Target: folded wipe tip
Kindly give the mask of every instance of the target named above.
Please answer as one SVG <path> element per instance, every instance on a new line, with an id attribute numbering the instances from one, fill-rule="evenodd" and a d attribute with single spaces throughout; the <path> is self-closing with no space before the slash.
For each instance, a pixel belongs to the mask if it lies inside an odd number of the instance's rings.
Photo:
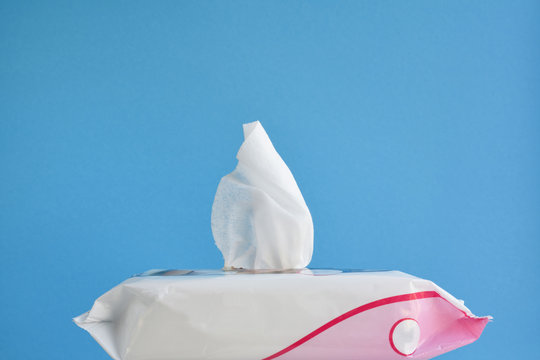
<path id="1" fill-rule="evenodd" d="M 310 262 L 313 250 L 313 225 L 309 210 L 290 170 L 275 149 L 260 122 L 256 121 L 243 125 L 244 141 L 237 154 L 238 164 L 234 171 L 222 178 L 218 186 L 212 210 L 212 231 L 216 244 L 222 253 L 225 261 L 225 268 L 264 269 L 292 269 L 306 267 Z"/>

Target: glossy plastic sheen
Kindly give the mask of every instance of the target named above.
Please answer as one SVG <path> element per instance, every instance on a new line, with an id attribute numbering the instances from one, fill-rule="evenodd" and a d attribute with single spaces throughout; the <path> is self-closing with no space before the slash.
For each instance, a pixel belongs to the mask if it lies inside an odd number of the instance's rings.
<path id="1" fill-rule="evenodd" d="M 74 319 L 77 324 L 88 331 L 115 360 L 169 359 L 297 359 L 347 359 L 386 360 L 410 358 L 415 359 L 428 359 L 475 341 L 483 330 L 490 317 L 475 317 L 462 303 L 430 281 L 395 271 L 368 271 L 312 270 L 306 269 L 282 272 L 211 271 L 151 271 L 125 281 L 97 299 L 90 311 Z"/>

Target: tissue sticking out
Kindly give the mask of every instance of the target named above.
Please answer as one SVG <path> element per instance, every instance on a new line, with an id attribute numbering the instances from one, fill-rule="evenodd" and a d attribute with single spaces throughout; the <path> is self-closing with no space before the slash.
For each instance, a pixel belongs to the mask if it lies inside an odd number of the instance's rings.
<path id="1" fill-rule="evenodd" d="M 218 186 L 213 205 L 211 223 L 214 239 L 224 258 L 226 269 L 239 268 L 254 270 L 271 269 L 297 269 L 306 267 L 311 260 L 313 249 L 313 225 L 311 215 L 295 180 L 289 169 L 275 149 L 260 122 L 256 121 L 243 125 L 244 141 L 237 154 L 238 164 L 234 171 L 222 178 Z"/>

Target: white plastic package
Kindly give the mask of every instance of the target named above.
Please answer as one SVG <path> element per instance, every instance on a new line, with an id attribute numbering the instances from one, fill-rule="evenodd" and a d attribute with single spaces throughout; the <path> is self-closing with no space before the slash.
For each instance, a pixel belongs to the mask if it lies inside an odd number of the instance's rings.
<path id="1" fill-rule="evenodd" d="M 360 360 L 429 359 L 478 339 L 489 317 L 476 317 L 458 300 L 431 282 L 396 271 L 370 272 L 344 272 L 333 270 L 303 270 L 279 273 L 256 273 L 229 271 L 156 271 L 126 280 L 99 298 L 89 312 L 75 318 L 75 322 L 90 333 L 115 360 L 171 359 L 228 359 L 232 360 L 275 359 L 353 359 Z"/>
<path id="2" fill-rule="evenodd" d="M 313 250 L 313 225 L 310 213 L 292 174 L 279 155 L 259 122 L 244 125 L 244 142 L 237 154 L 238 164 L 234 171 L 221 179 L 212 209 L 212 230 L 216 244 L 223 254 L 225 265 L 223 270 L 189 270 L 151 271 L 126 280 L 97 299 L 90 311 L 75 318 L 75 323 L 89 332 L 114 360 L 156 360 L 203 359 L 226 360 L 280 359 L 297 360 L 359 360 L 428 359 L 474 341 L 479 337 L 490 317 L 475 317 L 464 304 L 430 281 L 395 271 L 366 271 L 312 270 L 305 268 L 310 262 Z"/>

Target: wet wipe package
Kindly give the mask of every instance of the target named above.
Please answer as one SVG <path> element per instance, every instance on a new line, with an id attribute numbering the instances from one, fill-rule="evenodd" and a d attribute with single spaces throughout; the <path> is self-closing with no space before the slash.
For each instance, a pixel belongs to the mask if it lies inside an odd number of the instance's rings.
<path id="1" fill-rule="evenodd" d="M 237 168 L 220 182 L 212 211 L 212 230 L 216 244 L 223 254 L 225 265 L 222 270 L 153 270 L 127 279 L 97 299 L 91 310 L 75 318 L 75 323 L 89 332 L 114 360 L 228 359 L 232 360 L 309 359 L 354 359 L 358 360 L 429 359 L 475 341 L 481 334 L 490 317 L 477 317 L 460 301 L 430 281 L 396 271 L 371 271 L 308 269 L 313 249 L 313 226 L 311 216 L 293 176 L 273 146 L 259 122 L 244 125 L 245 140 L 237 156 L 239 162 Z"/>
<path id="2" fill-rule="evenodd" d="M 395 271 L 369 271 L 305 270 L 277 272 L 217 271 L 156 271 L 128 279 L 99 298 L 89 312 L 75 318 L 75 322 L 90 333 L 115 360 L 158 359 L 266 359 L 347 359 L 388 360 L 405 358 L 428 359 L 475 341 L 488 321 L 488 317 L 476 317 L 458 300 L 430 281 Z"/>

